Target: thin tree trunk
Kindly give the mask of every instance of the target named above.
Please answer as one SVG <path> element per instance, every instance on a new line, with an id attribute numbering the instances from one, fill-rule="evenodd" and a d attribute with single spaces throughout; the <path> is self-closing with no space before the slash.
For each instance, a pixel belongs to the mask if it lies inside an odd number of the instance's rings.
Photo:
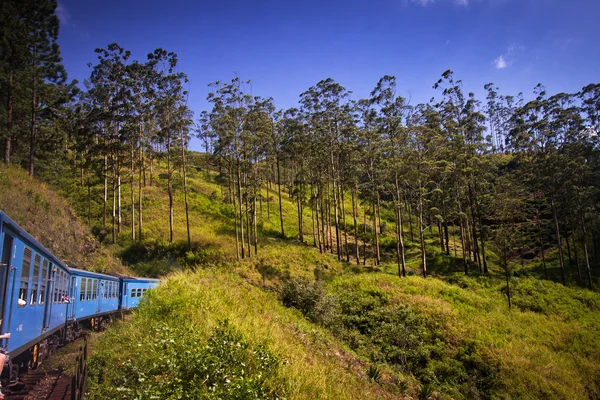
<path id="1" fill-rule="evenodd" d="M 140 165 L 138 179 L 138 230 L 138 237 L 141 242 L 143 239 L 143 188 L 145 185 L 145 168 L 143 150 L 143 128 L 140 123 L 139 142 L 140 143 L 139 150 L 139 161 Z"/>
<path id="2" fill-rule="evenodd" d="M 336 176 L 334 161 L 333 150 L 330 151 L 331 159 L 331 174 L 333 182 L 333 195 L 334 205 L 333 203 L 334 211 L 334 215 L 335 231 L 336 237 L 337 255 L 338 261 L 341 261 L 341 241 L 339 229 L 338 199 L 337 187 Z"/>
<path id="3" fill-rule="evenodd" d="M 572 227 L 572 236 L 571 234 L 574 253 L 574 257 L 575 265 L 577 269 L 578 278 L 578 282 L 579 286 L 583 286 L 583 284 L 581 272 L 579 264 L 579 260 L 578 255 L 576 244 L 576 233 L 575 229 Z"/>
<path id="4" fill-rule="evenodd" d="M 360 264 L 359 246 L 358 239 L 357 215 L 358 211 L 358 207 L 356 203 L 356 195 L 355 193 L 356 187 L 354 187 L 351 192 L 352 198 L 353 215 L 354 229 L 355 253 L 356 261 L 357 265 Z"/>
<path id="5" fill-rule="evenodd" d="M 508 306 L 510 310 L 511 308 L 511 297 L 509 281 L 509 270 L 508 265 L 506 261 L 504 261 L 505 274 L 506 278 L 506 287 Z"/>
<path id="6" fill-rule="evenodd" d="M 558 248 L 559 257 L 561 272 L 561 277 L 563 285 L 566 285 L 565 274 L 565 269 L 563 253 L 562 248 L 562 242 L 560 233 L 559 228 L 558 218 L 557 216 L 555 204 L 553 195 L 551 198 L 551 204 L 555 225 L 555 229 Z"/>
<path id="7" fill-rule="evenodd" d="M 535 202 L 536 200 L 536 224 L 538 229 L 539 243 L 542 257 L 542 261 L 544 272 L 545 279 L 548 280 L 548 275 L 545 254 L 543 238 L 541 223 L 540 216 L 539 205 L 537 204 L 536 197 L 535 193 L 533 194 L 534 200 Z"/>
<path id="8" fill-rule="evenodd" d="M 136 239 L 135 214 L 135 210 L 136 206 L 135 201 L 135 193 L 134 176 L 135 172 L 134 159 L 134 146 L 132 142 L 130 152 L 130 166 L 131 170 L 130 181 L 131 213 L 131 236 L 132 244 L 134 244 Z"/>
<path id="9" fill-rule="evenodd" d="M 280 163 L 278 155 L 276 158 L 277 178 L 278 189 L 279 207 L 280 220 L 281 232 L 281 238 L 285 238 L 284 224 L 283 219 L 282 203 L 281 190 L 281 182 L 280 167 Z"/>
<path id="10" fill-rule="evenodd" d="M 240 259 L 240 243 L 239 236 L 238 215 L 238 211 L 236 197 L 232 195 L 233 191 L 233 182 L 232 182 L 234 174 L 233 170 L 233 166 L 230 165 L 229 170 L 228 176 L 229 186 L 230 202 L 233 206 L 234 212 L 235 239 L 236 247 L 236 258 L 239 263 Z"/>
<path id="11" fill-rule="evenodd" d="M 167 135 L 167 150 L 168 182 L 168 186 L 169 208 L 169 216 L 170 242 L 172 243 L 174 239 L 173 204 L 173 193 L 172 182 L 171 159 L 171 137 L 169 132 Z"/>
<path id="12" fill-rule="evenodd" d="M 184 194 L 185 210 L 186 217 L 187 239 L 187 247 L 188 251 L 191 251 L 191 236 L 189 216 L 188 194 L 187 185 L 187 172 L 186 168 L 185 147 L 185 143 L 186 145 L 184 134 L 182 129 L 181 136 L 181 153 L 182 161 L 183 183 Z"/>
<path id="13" fill-rule="evenodd" d="M 587 235 L 586 231 L 585 222 L 583 218 L 583 215 L 580 215 L 581 221 L 581 225 L 583 237 L 582 238 L 586 263 L 588 278 L 588 286 L 591 291 L 592 288 L 592 276 L 589 257 L 588 253 L 587 242 Z"/>
<path id="14" fill-rule="evenodd" d="M 121 231 L 122 216 L 121 187 L 121 167 L 120 162 L 117 162 L 117 193 L 118 199 L 117 201 L 118 205 L 117 212 L 117 230 L 119 234 Z"/>
<path id="15" fill-rule="evenodd" d="M 398 182 L 397 171 L 395 174 L 396 197 L 397 201 L 396 208 L 396 223 L 397 245 L 397 252 L 398 274 L 400 276 L 406 276 L 405 261 L 405 253 L 403 237 L 402 224 L 401 199 L 399 186 Z"/>
<path id="16" fill-rule="evenodd" d="M 4 153 L 4 162 L 7 166 L 10 162 L 11 148 L 12 143 L 13 111 L 13 71 L 11 70 L 9 74 L 7 93 L 7 118 L 6 133 Z"/>
<path id="17" fill-rule="evenodd" d="M 313 247 L 317 247 L 317 238 L 315 234 L 315 207 L 316 207 L 315 203 L 314 189 L 312 185 L 310 185 L 310 215 L 312 223 L 313 246 Z"/>
<path id="18" fill-rule="evenodd" d="M 363 245 L 363 266 L 366 266 L 367 253 L 366 251 L 367 231 L 367 221 L 366 208 L 365 208 L 363 213 L 364 215 L 364 221 L 363 226 L 364 230 Z"/>
<path id="19" fill-rule="evenodd" d="M 113 201 L 112 208 L 112 234 L 113 244 L 116 244 L 116 189 L 117 191 L 116 184 L 116 178 L 115 163 L 114 156 L 113 154 L 112 166 L 112 170 L 113 174 L 112 179 L 112 197 Z"/>
<path id="20" fill-rule="evenodd" d="M 253 216 L 254 236 L 254 246 L 255 256 L 258 252 L 258 248 L 257 244 L 258 238 L 257 240 L 258 235 L 257 228 L 257 198 L 256 187 L 254 187 L 253 206 Z"/>
<path id="21" fill-rule="evenodd" d="M 415 242 L 414 241 L 413 225 L 412 220 L 412 208 L 410 203 L 408 200 L 408 194 L 405 195 L 409 219 L 409 225 L 410 229 L 411 241 Z"/>
<path id="22" fill-rule="evenodd" d="M 34 41 L 33 46 L 32 71 L 33 69 L 32 84 L 31 113 L 30 141 L 29 168 L 29 176 L 33 176 L 34 172 L 35 157 L 36 143 L 36 133 L 37 125 L 36 127 L 37 107 L 37 78 L 35 72 L 37 52 L 37 45 Z"/>
<path id="23" fill-rule="evenodd" d="M 345 202 L 344 195 L 343 184 L 340 185 L 341 199 L 341 217 L 343 222 L 344 240 L 344 246 L 346 258 L 346 260 L 349 264 L 350 258 L 348 240 L 347 226 L 345 210 Z"/>

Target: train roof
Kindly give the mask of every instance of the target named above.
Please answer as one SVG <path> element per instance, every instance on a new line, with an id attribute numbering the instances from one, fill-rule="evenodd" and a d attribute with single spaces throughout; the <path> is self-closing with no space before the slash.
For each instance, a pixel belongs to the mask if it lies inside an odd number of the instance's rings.
<path id="1" fill-rule="evenodd" d="M 13 230 L 15 231 L 33 247 L 37 248 L 45 253 L 44 256 L 63 268 L 69 270 L 69 267 L 63 262 L 58 259 L 51 251 L 46 248 L 38 241 L 32 236 L 28 233 L 9 217 L 0 209 L 0 223 L 7 225 Z"/>
<path id="2" fill-rule="evenodd" d="M 128 277 L 122 276 L 121 279 L 125 282 L 160 282 L 160 279 L 149 278 L 139 277 Z"/>
<path id="3" fill-rule="evenodd" d="M 111 279 L 112 280 L 118 281 L 120 279 L 117 277 L 112 275 L 108 275 L 100 273 L 69 267 L 69 269 L 73 274 L 81 276 L 97 278 Z"/>

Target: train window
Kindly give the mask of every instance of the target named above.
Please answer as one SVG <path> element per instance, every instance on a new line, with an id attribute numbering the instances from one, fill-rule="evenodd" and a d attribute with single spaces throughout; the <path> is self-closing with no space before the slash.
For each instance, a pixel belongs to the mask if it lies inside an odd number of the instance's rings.
<path id="1" fill-rule="evenodd" d="M 86 280 L 85 278 L 81 278 L 80 281 L 80 301 L 84 301 L 85 299 L 85 286 Z"/>
<path id="2" fill-rule="evenodd" d="M 24 307 L 27 303 L 27 299 L 29 280 L 30 270 L 31 266 L 32 250 L 27 247 L 24 248 L 22 269 L 20 281 L 19 296 L 18 307 Z"/>
<path id="3" fill-rule="evenodd" d="M 48 260 L 44 259 L 42 265 L 42 275 L 41 282 L 40 286 L 39 299 L 38 303 L 41 305 L 44 304 L 45 300 L 46 290 L 48 271 L 49 265 Z"/>
<path id="4" fill-rule="evenodd" d="M 142 295 L 143 297 L 146 293 L 147 289 L 143 289 L 142 291 Z"/>
<path id="5" fill-rule="evenodd" d="M 39 277 L 41 258 L 39 254 L 35 254 L 34 261 L 34 265 L 32 278 L 31 282 L 30 305 L 35 305 L 37 300 L 37 292 L 39 284 Z"/>
<path id="6" fill-rule="evenodd" d="M 61 299 L 62 294 L 63 276 L 63 272 L 62 270 L 58 270 L 56 274 L 56 284 L 55 282 L 56 288 L 56 293 L 57 297 L 56 299 L 56 303 L 61 303 L 62 301 L 62 297 Z"/>
<path id="7" fill-rule="evenodd" d="M 92 284 L 92 280 L 91 278 L 87 278 L 87 287 L 86 296 L 86 300 L 91 300 Z"/>
<path id="8" fill-rule="evenodd" d="M 63 277 L 64 277 L 63 294 L 63 298 L 66 302 L 66 300 L 68 297 L 68 286 L 69 288 L 68 281 L 68 275 L 65 271 Z"/>
<path id="9" fill-rule="evenodd" d="M 142 295 L 142 290 L 143 289 L 139 288 L 137 290 L 137 297 L 141 297 Z"/>
<path id="10" fill-rule="evenodd" d="M 53 271 L 53 285 L 54 289 L 53 290 L 53 294 L 54 296 L 53 301 L 55 304 L 58 303 L 59 295 L 59 288 L 58 277 L 58 273 L 57 271 Z"/>
<path id="11" fill-rule="evenodd" d="M 94 300 L 96 300 L 97 292 L 97 286 L 98 280 L 96 279 L 93 280 L 92 298 Z"/>
<path id="12" fill-rule="evenodd" d="M 117 282 L 113 282 L 113 298 L 117 298 L 118 296 L 118 284 Z"/>
<path id="13" fill-rule="evenodd" d="M 136 297 L 136 289 L 131 289 L 131 296 L 132 298 Z"/>

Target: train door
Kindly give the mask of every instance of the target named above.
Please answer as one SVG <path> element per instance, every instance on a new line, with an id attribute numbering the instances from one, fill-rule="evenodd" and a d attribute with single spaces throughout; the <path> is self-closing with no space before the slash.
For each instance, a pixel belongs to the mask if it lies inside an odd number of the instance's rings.
<path id="1" fill-rule="evenodd" d="M 53 296 L 52 295 L 54 291 L 53 284 L 52 273 L 53 267 L 53 263 L 44 260 L 43 266 L 42 277 L 42 293 L 40 293 L 40 297 L 44 297 L 44 320 L 42 328 L 44 332 L 52 323 L 50 322 Z"/>
<path id="2" fill-rule="evenodd" d="M 128 308 L 128 294 L 129 296 L 128 289 L 128 283 L 124 283 L 124 290 L 122 296 L 122 301 L 126 303 L 122 305 L 122 308 Z"/>
<path id="3" fill-rule="evenodd" d="M 70 303 L 68 306 L 68 310 L 67 315 L 69 319 L 73 319 L 75 316 L 76 309 L 76 305 L 78 300 L 77 295 L 77 280 L 75 276 L 70 277 L 70 287 L 69 285 L 70 294 L 69 292 Z"/>
<path id="4" fill-rule="evenodd" d="M 2 252 L 2 256 L 0 262 L 0 311 L 2 315 L 0 318 L 3 320 L 0 326 L 0 332 L 4 332 L 6 324 L 4 322 L 4 318 L 2 318 L 7 310 L 5 306 L 7 297 L 7 290 L 9 279 L 9 274 L 11 266 L 11 257 L 13 246 L 13 238 L 5 232 L 3 242 Z"/>

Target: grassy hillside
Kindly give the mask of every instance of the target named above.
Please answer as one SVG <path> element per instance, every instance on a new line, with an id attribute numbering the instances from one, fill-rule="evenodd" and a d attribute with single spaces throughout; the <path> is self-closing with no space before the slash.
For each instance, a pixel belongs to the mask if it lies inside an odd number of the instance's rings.
<path id="1" fill-rule="evenodd" d="M 112 398 L 130 398 L 142 393 L 156 394 L 157 398 L 184 398 L 183 386 L 192 388 L 188 398 L 393 398 L 405 396 L 416 398 L 520 398 L 583 399 L 600 397 L 600 294 L 591 291 L 540 280 L 539 262 L 535 259 L 514 267 L 516 274 L 511 278 L 513 309 L 507 309 L 505 284 L 494 254 L 488 251 L 491 276 L 479 276 L 475 268 L 469 278 L 460 273 L 462 260 L 440 254 L 435 230 L 427 236 L 431 277 L 424 279 L 419 276 L 418 246 L 407 237 L 409 277 L 398 279 L 392 254 L 392 234 L 382 235 L 382 245 L 388 249 L 381 267 L 340 262 L 331 254 L 323 254 L 313 247 L 309 222 L 304 225 L 306 243 L 279 238 L 279 218 L 275 192 L 262 194 L 274 201 L 259 214 L 259 253 L 236 263 L 232 206 L 223 203 L 215 176 L 200 171 L 201 157 L 194 158 L 189 172 L 192 252 L 186 249 L 185 216 L 180 182 L 175 183 L 175 243 L 169 243 L 166 179 L 159 167 L 154 186 L 147 185 L 144 191 L 144 241 L 131 245 L 128 209 L 129 187 L 122 186 L 123 222 L 116 246 L 111 246 L 135 273 L 166 276 L 164 283 L 137 312 L 131 322 L 117 326 L 100 340 L 93 363 L 92 397 L 110 391 Z M 49 178 L 82 216 L 87 217 L 87 191 L 66 169 Z M 101 222 L 100 186 L 94 185 L 91 221 L 95 231 L 105 243 L 111 238 Z M 297 234 L 297 209 L 285 193 L 283 206 L 286 232 L 291 238 Z M 386 221 L 388 232 L 394 232 L 392 221 Z M 547 254 L 550 264 L 555 255 Z"/>
<path id="2" fill-rule="evenodd" d="M 77 214 L 70 203 L 49 186 L 34 178 L 30 178 L 22 168 L 1 165 L 0 170 L 0 209 L 64 262 L 68 264 L 74 264 L 82 268 L 100 272 L 125 273 L 129 272 L 127 268 L 123 266 L 119 258 L 114 255 L 113 251 L 101 245 L 90 229 Z"/>

